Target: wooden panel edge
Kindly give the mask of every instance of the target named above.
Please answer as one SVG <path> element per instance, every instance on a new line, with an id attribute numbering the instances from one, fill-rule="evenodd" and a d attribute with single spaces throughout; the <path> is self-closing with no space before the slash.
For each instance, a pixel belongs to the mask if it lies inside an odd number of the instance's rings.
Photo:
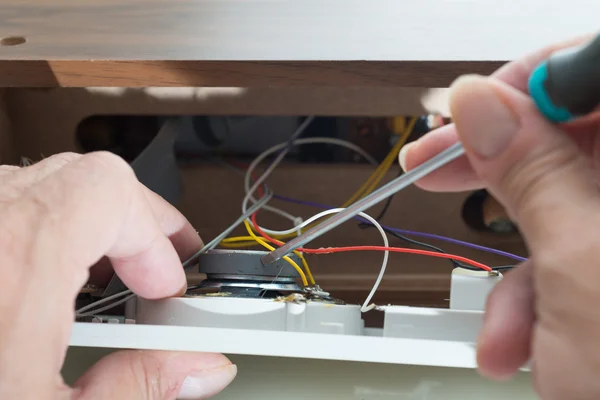
<path id="1" fill-rule="evenodd" d="M 54 61 L 6 60 L 0 62 L 0 87 L 53 87 L 118 86 L 125 87 L 168 86 L 206 86 L 219 87 L 236 86 L 249 87 L 256 86 L 361 86 L 384 87 L 396 86 L 413 87 L 447 87 L 458 76 L 466 73 L 489 74 L 503 64 L 499 62 L 476 62 L 464 61 L 454 62 L 384 61 L 175 61 L 133 61 L 90 60 Z"/>

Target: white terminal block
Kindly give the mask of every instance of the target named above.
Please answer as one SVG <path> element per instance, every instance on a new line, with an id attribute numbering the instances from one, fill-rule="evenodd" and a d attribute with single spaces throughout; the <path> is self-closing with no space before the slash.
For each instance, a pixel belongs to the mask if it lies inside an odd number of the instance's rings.
<path id="1" fill-rule="evenodd" d="M 451 277 L 450 300 L 450 310 L 484 311 L 487 298 L 489 294 L 495 286 L 502 278 L 502 274 L 491 274 L 485 271 L 473 271 L 461 268 L 455 268 L 452 272 Z"/>
<path id="2" fill-rule="evenodd" d="M 260 299 L 209 297 L 188 297 L 152 301 L 138 298 L 136 324 L 189 326 L 215 328 L 242 329 L 335 334 L 342 335 L 364 335 L 364 323 L 361 316 L 360 305 L 338 305 L 320 302 L 310 302 L 276 301 L 272 299 Z"/>

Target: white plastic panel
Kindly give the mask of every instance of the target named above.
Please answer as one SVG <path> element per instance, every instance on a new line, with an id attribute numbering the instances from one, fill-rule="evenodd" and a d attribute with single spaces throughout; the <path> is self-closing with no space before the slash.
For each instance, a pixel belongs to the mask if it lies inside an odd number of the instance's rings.
<path id="1" fill-rule="evenodd" d="M 472 342 L 431 340 L 419 339 L 308 333 L 256 330 L 145 325 L 74 323 L 70 342 L 70 346 L 139 349 L 212 352 L 231 354 L 302 358 L 398 364 L 469 368 L 476 368 L 475 347 Z"/>
<path id="2" fill-rule="evenodd" d="M 383 336 L 388 337 L 449 341 L 468 342 L 475 343 L 482 324 L 482 313 L 475 311 L 462 311 L 443 309 L 434 309 L 390 306 L 385 308 L 384 331 Z"/>
<path id="3" fill-rule="evenodd" d="M 531 374 L 521 373 L 512 381 L 500 383 L 492 382 L 481 377 L 473 370 L 467 369 L 398 365 L 274 357 L 227 355 L 238 368 L 238 376 L 228 388 L 213 399 L 220 400 L 371 400 L 537 400 L 531 386 Z M 110 353 L 113 349 L 82 348 L 71 347 L 67 354 L 63 375 L 68 384 L 73 384 L 83 372 L 103 356 Z"/>

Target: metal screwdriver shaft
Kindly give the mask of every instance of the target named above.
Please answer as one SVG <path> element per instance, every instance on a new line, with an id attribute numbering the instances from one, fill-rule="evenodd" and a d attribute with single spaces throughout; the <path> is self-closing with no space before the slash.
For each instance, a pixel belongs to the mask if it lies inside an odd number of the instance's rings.
<path id="1" fill-rule="evenodd" d="M 390 182 L 371 194 L 353 204 L 344 210 L 295 238 L 262 258 L 263 265 L 267 265 L 276 261 L 293 251 L 295 249 L 302 246 L 336 227 L 346 221 L 354 217 L 360 212 L 364 211 L 417 181 L 430 173 L 463 155 L 465 151 L 461 143 L 459 142 L 440 153 L 436 156 L 418 166 Z"/>

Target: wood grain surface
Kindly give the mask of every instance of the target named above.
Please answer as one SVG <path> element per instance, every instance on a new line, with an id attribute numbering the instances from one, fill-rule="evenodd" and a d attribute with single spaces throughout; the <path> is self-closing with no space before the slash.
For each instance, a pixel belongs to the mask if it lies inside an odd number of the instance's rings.
<path id="1" fill-rule="evenodd" d="M 426 88 L 401 88 L 397 87 L 381 88 L 282 87 L 274 88 L 201 88 L 185 87 L 153 88 L 116 88 L 103 88 L 7 89 L 7 99 L 17 143 L 25 142 L 31 158 L 41 154 L 75 149 L 75 144 L 72 140 L 77 125 L 87 117 L 97 115 L 248 115 L 271 116 L 309 115 L 338 116 L 373 116 L 420 115 L 427 112 L 421 103 Z M 444 93 L 448 90 L 438 90 Z"/>
<path id="2" fill-rule="evenodd" d="M 503 64 L 498 62 L 476 62 L 362 61 L 185 61 L 165 60 L 161 61 L 61 60 L 42 61 L 20 60 L 0 61 L 0 87 L 80 87 L 97 86 L 144 87 L 152 86 L 165 87 L 195 86 L 214 87 L 348 87 L 447 87 L 459 76 L 466 73 L 489 74 Z"/>
<path id="3" fill-rule="evenodd" d="M 547 44 L 596 30 L 600 4 L 597 0 L 523 0 L 519 2 L 460 0 L 378 0 L 366 3 L 362 0 L 133 0 L 124 1 L 112 0 L 4 0 L 0 6 L 0 86 L 258 86 L 298 85 L 335 86 L 445 86 L 463 72 L 488 73 L 499 65 Z"/>

